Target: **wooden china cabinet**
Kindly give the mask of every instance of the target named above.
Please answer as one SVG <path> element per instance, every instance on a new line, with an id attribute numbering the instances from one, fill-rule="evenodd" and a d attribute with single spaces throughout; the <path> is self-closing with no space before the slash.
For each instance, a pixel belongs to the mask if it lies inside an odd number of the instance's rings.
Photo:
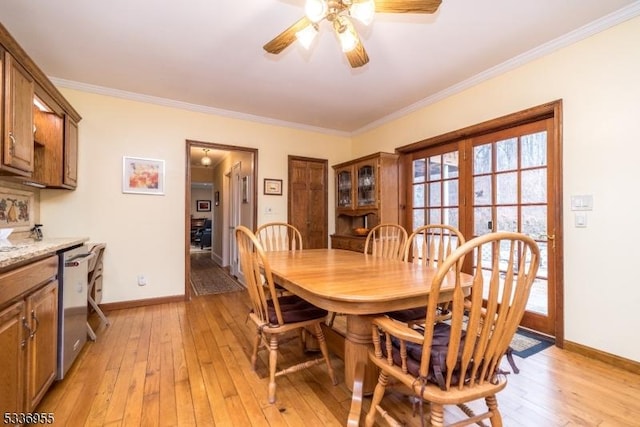
<path id="1" fill-rule="evenodd" d="M 331 235 L 331 247 L 363 252 L 366 235 L 357 235 L 354 230 L 358 228 L 364 228 L 369 229 L 381 223 L 399 223 L 399 174 L 398 155 L 380 152 L 343 163 L 334 165 L 336 189 L 336 209 L 335 234 Z"/>

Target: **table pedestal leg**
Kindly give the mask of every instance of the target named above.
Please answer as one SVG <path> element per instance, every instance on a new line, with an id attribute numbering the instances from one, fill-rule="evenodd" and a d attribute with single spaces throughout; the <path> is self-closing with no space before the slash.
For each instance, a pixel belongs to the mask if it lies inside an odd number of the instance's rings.
<path id="1" fill-rule="evenodd" d="M 377 382 L 377 369 L 368 363 L 368 351 L 372 347 L 371 324 L 370 317 L 358 315 L 347 315 L 347 332 L 345 342 L 345 355 L 344 359 L 345 369 L 345 384 L 350 391 L 354 391 L 356 382 L 362 383 L 362 392 L 366 395 L 372 394 Z M 360 369 L 360 373 L 364 372 L 364 376 L 356 375 L 356 368 L 359 363 L 363 364 L 366 368 L 364 370 Z"/>

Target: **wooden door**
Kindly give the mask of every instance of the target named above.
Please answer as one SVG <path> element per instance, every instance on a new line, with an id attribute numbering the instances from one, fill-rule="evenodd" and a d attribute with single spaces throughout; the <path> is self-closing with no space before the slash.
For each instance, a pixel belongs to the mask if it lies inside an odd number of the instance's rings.
<path id="1" fill-rule="evenodd" d="M 26 341 L 28 337 L 23 326 L 23 319 L 25 316 L 25 302 L 21 300 L 8 307 L 0 312 L 0 346 L 3 355 L 2 360 L 2 373 L 0 376 L 0 407 L 6 413 L 16 413 L 25 411 L 24 404 L 24 379 L 26 347 Z"/>
<path id="2" fill-rule="evenodd" d="M 64 167 L 63 184 L 72 188 L 77 187 L 77 177 L 78 147 L 78 125 L 72 118 L 66 115 L 64 124 L 65 128 L 64 149 L 64 160 L 63 158 Z"/>
<path id="3" fill-rule="evenodd" d="M 24 68 L 13 59 L 11 55 L 5 52 L 5 75 L 4 112 L 3 151 L 3 164 L 29 173 L 33 171 L 34 153 L 33 120 L 34 80 Z"/>
<path id="4" fill-rule="evenodd" d="M 556 188 L 558 159 L 554 155 L 554 123 L 551 118 L 538 121 L 490 133 L 471 139 L 467 145 L 471 177 L 467 183 L 473 187 L 467 200 L 471 200 L 467 228 L 475 236 L 497 231 L 513 231 L 525 233 L 535 239 L 541 251 L 540 264 L 521 325 L 551 335 L 556 336 L 556 302 L 558 298 L 556 290 L 556 263 L 557 257 L 555 240 L 560 224 L 556 217 L 560 201 Z"/>
<path id="5" fill-rule="evenodd" d="M 237 163 L 232 166 L 230 175 L 229 186 L 230 202 L 228 207 L 229 211 L 229 223 L 228 236 L 230 244 L 229 247 L 229 262 L 230 274 L 243 280 L 242 272 L 240 270 L 237 243 L 235 237 L 235 228 L 241 224 L 241 206 L 242 200 L 241 167 L 241 163 Z"/>
<path id="6" fill-rule="evenodd" d="M 57 361 L 58 287 L 57 281 L 53 281 L 27 298 L 27 316 L 30 323 L 31 333 L 28 339 L 28 359 L 27 384 L 27 411 L 33 411 L 56 377 Z"/>
<path id="7" fill-rule="evenodd" d="M 318 159 L 289 156 L 288 163 L 289 176 L 288 195 L 288 222 L 300 230 L 303 240 L 303 249 L 328 248 L 328 161 L 324 159 Z"/>

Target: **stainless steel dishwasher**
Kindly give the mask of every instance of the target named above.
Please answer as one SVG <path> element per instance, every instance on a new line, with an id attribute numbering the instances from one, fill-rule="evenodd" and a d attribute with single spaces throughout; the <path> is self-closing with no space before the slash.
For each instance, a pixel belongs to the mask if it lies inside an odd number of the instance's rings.
<path id="1" fill-rule="evenodd" d="M 88 263 L 92 256 L 84 244 L 70 249 L 59 252 L 59 270 L 58 274 L 59 290 L 58 317 L 59 321 L 58 336 L 58 366 L 57 379 L 62 380 L 87 341 L 87 318 L 88 314 L 87 303 L 87 293 Z"/>

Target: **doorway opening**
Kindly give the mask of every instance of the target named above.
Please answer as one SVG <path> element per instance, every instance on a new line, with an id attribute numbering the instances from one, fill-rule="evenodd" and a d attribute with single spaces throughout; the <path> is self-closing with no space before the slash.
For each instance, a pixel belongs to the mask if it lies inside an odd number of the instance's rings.
<path id="1" fill-rule="evenodd" d="M 196 240 L 205 238 L 196 242 L 196 248 L 208 251 L 212 260 L 219 266 L 232 271 L 237 262 L 237 253 L 235 249 L 233 229 L 240 223 L 254 230 L 257 213 L 256 183 L 257 179 L 257 149 L 200 141 L 186 140 L 185 212 L 185 298 L 190 299 L 192 294 L 191 281 L 191 254 L 198 223 L 209 220 L 208 235 L 195 237 Z M 235 194 L 243 190 L 242 183 L 246 183 L 248 193 L 244 196 Z M 234 178 L 241 182 L 234 185 Z"/>

